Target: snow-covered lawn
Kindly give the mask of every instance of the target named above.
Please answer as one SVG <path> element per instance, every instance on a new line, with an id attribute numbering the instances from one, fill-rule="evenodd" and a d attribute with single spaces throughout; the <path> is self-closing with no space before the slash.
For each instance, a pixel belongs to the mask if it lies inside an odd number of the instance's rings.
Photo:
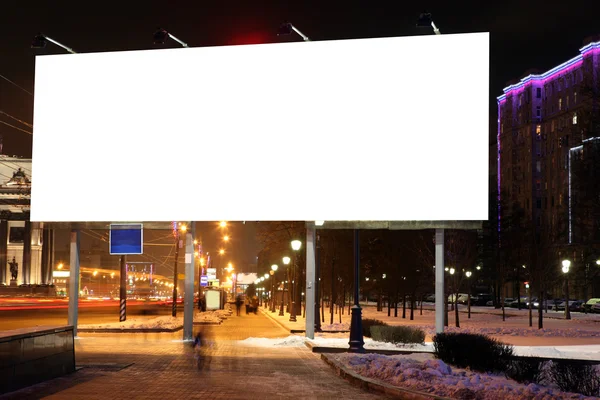
<path id="1" fill-rule="evenodd" d="M 433 343 L 427 342 L 423 345 L 395 345 L 390 343 L 376 342 L 369 338 L 365 338 L 365 349 L 410 350 L 413 354 L 387 356 L 379 354 L 362 354 L 344 353 L 328 354 L 327 357 L 337 360 L 347 369 L 352 370 L 362 376 L 382 381 L 392 385 L 453 398 L 468 398 L 474 392 L 478 392 L 481 397 L 472 397 L 479 399 L 534 399 L 538 400 L 563 399 L 593 399 L 582 395 L 562 392 L 552 385 L 520 384 L 506 378 L 501 374 L 485 374 L 449 366 L 442 361 L 433 357 Z M 591 346 L 559 346 L 560 351 L 555 347 L 536 347 L 514 346 L 515 354 L 543 357 L 594 359 L 600 361 L 600 344 Z M 316 337 L 313 341 L 298 335 L 291 335 L 285 338 L 270 339 L 262 338 L 250 338 L 238 342 L 245 346 L 268 347 L 276 346 L 287 347 L 303 346 L 305 341 L 317 346 L 348 348 L 348 338 L 334 338 Z"/>
<path id="2" fill-rule="evenodd" d="M 507 399 L 594 399 L 583 395 L 562 392 L 554 386 L 543 386 L 535 384 L 521 384 L 506 378 L 502 375 L 498 374 L 479 373 L 468 370 L 452 367 L 430 354 L 418 354 L 389 356 L 377 354 L 357 354 L 341 353 L 327 356 L 338 361 L 346 367 L 362 376 L 385 382 L 392 385 L 400 387 L 452 398 Z"/>
<path id="3" fill-rule="evenodd" d="M 183 327 L 183 312 L 176 317 L 168 316 L 162 316 L 149 319 L 147 318 L 131 318 L 126 321 L 122 322 L 99 324 L 93 324 L 77 325 L 81 329 L 120 329 L 124 330 L 135 329 L 146 329 L 150 330 L 155 329 L 177 329 Z M 220 323 L 231 314 L 231 309 L 221 310 L 201 312 L 194 311 L 194 322 L 209 323 Z"/>

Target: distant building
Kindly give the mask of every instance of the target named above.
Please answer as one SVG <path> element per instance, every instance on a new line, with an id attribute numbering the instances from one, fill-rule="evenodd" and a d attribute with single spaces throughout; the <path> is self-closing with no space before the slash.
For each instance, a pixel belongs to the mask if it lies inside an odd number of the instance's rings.
<path id="1" fill-rule="evenodd" d="M 43 228 L 43 224 L 31 223 L 29 219 L 31 188 L 31 159 L 0 155 L 0 286 L 9 285 L 11 280 L 10 263 L 15 262 L 18 266 L 16 285 L 29 284 L 52 283 L 52 252 L 53 234 L 51 230 Z M 42 246 L 45 240 L 48 246 Z"/>
<path id="2" fill-rule="evenodd" d="M 503 221 L 509 217 L 511 207 L 516 204 L 525 211 L 526 220 L 531 221 L 535 233 L 548 235 L 565 245 L 579 244 L 591 238 L 577 237 L 577 221 L 583 218 L 581 209 L 573 208 L 574 188 L 587 183 L 577 181 L 572 172 L 575 165 L 588 148 L 600 143 L 599 119 L 600 115 L 600 99 L 597 94 L 600 83 L 600 41 L 591 41 L 580 49 L 578 55 L 546 72 L 528 75 L 504 89 L 504 93 L 498 97 L 497 165 L 497 186 L 499 203 L 497 228 L 501 231 Z M 593 221 L 598 232 L 600 221 Z"/>

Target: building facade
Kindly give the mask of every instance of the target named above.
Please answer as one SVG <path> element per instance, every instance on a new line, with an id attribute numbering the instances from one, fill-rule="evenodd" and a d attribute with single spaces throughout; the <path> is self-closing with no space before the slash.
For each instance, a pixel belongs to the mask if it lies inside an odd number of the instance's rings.
<path id="1" fill-rule="evenodd" d="M 53 259 L 52 255 L 53 235 L 52 230 L 46 228 L 40 223 L 31 223 L 29 218 L 31 189 L 31 159 L 26 159 L 0 155 L 0 287 L 7 286 L 52 284 L 52 269 Z M 11 279 L 16 272 L 16 280 Z"/>
<path id="2" fill-rule="evenodd" d="M 502 95 L 498 97 L 497 163 L 498 217 L 498 231 L 502 232 L 514 209 L 520 209 L 536 237 L 544 237 L 555 246 L 560 245 L 567 250 L 562 253 L 577 262 L 585 263 L 588 257 L 600 257 L 588 249 L 599 243 L 600 221 L 584 206 L 583 193 L 589 193 L 595 181 L 575 172 L 584 159 L 597 152 L 600 141 L 600 41 L 591 40 L 580 49 L 578 55 L 544 73 L 530 74 L 504 89 Z"/>

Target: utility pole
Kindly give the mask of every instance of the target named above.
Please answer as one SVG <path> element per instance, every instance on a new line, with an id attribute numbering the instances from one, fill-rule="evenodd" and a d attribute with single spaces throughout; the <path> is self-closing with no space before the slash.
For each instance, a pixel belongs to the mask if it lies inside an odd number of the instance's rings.
<path id="1" fill-rule="evenodd" d="M 176 226 L 175 237 L 176 242 L 175 243 L 176 248 L 175 250 L 174 273 L 173 283 L 172 302 L 172 316 L 176 318 L 177 312 L 177 293 L 178 271 L 178 259 L 180 242 L 179 227 Z"/>

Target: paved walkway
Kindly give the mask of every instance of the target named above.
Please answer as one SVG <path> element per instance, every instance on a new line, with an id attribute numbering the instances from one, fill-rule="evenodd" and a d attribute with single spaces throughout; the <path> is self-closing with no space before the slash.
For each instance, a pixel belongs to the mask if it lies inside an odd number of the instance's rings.
<path id="1" fill-rule="evenodd" d="M 383 397 L 357 389 L 332 373 L 331 369 L 315 354 L 302 345 L 294 347 L 257 347 L 245 346 L 237 341 L 251 337 L 286 337 L 290 334 L 261 313 L 236 317 L 235 313 L 219 326 L 202 326 L 209 343 L 201 358 L 197 357 L 190 343 L 182 343 L 182 331 L 174 333 L 130 334 L 82 334 L 76 342 L 77 365 L 82 368 L 73 374 L 46 382 L 0 397 L 0 399 L 149 399 L 222 399 L 285 398 L 308 399 L 329 398 L 352 399 L 374 399 Z"/>

